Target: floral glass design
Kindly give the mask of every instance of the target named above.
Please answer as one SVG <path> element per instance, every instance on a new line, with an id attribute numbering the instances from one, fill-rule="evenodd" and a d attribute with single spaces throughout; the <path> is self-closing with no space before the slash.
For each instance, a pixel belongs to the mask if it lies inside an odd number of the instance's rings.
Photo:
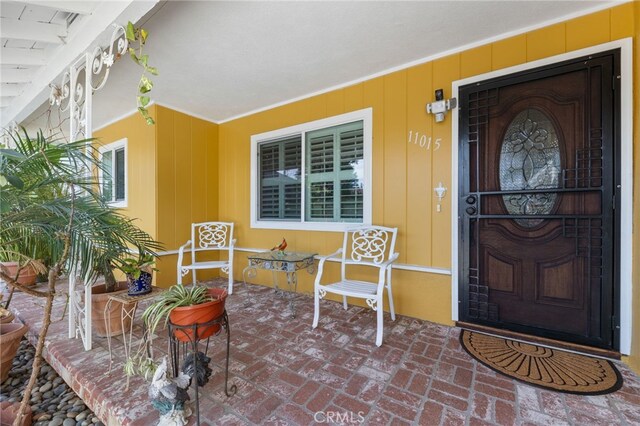
<path id="1" fill-rule="evenodd" d="M 503 140 L 500 154 L 499 167 L 500 190 L 505 191 L 511 191 L 559 188 L 561 165 L 560 152 L 557 134 L 553 123 L 547 115 L 539 110 L 530 108 L 522 111 L 511 122 L 508 127 Z M 540 215 L 549 214 L 553 208 L 557 197 L 556 193 L 535 193 L 531 194 L 507 194 L 502 196 L 508 213 L 512 215 Z M 541 223 L 542 219 L 528 219 L 518 218 L 514 221 L 523 227 L 532 227 Z"/>

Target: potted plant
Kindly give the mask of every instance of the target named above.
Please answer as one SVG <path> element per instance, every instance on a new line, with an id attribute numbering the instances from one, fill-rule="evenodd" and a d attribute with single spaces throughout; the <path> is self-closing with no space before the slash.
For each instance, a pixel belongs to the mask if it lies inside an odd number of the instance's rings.
<path id="1" fill-rule="evenodd" d="M 167 291 L 161 294 L 159 298 L 147 307 L 143 314 L 143 319 L 150 333 L 154 332 L 159 324 L 164 320 L 164 326 L 170 319 L 173 324 L 181 326 L 188 326 L 207 323 L 223 315 L 227 293 L 226 289 L 210 288 L 200 285 L 185 286 L 181 285 L 174 285 Z M 196 339 L 198 340 L 207 338 L 220 330 L 219 323 L 204 327 L 198 327 Z M 193 330 L 181 329 L 175 331 L 175 336 L 179 341 L 188 342 L 194 339 Z"/>
<path id="2" fill-rule="evenodd" d="M 113 272 L 114 266 L 110 259 L 101 259 L 96 266 L 96 274 L 103 277 L 104 282 L 94 283 L 91 288 L 92 318 L 92 327 L 97 337 L 117 336 L 123 333 L 123 330 L 129 328 L 131 323 L 131 318 L 126 316 L 123 322 L 122 311 L 122 302 L 112 301 L 109 305 L 108 311 L 107 306 L 109 300 L 113 295 L 127 292 L 127 281 L 117 281 Z M 106 323 L 110 324 L 109 329 Z"/>
<path id="3" fill-rule="evenodd" d="M 155 263 L 153 256 L 149 253 L 140 252 L 138 258 L 128 258 L 124 259 L 119 267 L 120 270 L 126 274 L 128 286 L 128 294 L 132 296 L 146 294 L 152 291 L 152 271 L 158 270 L 152 267 Z"/>
<path id="4" fill-rule="evenodd" d="M 111 259 L 120 259 L 133 248 L 145 252 L 162 249 L 162 245 L 135 225 L 132 220 L 107 204 L 100 193 L 97 176 L 87 176 L 86 170 L 95 170 L 101 166 L 97 153 L 90 140 L 61 143 L 51 138 L 45 138 L 41 131 L 33 139 L 23 129 L 24 135 L 12 134 L 15 149 L 0 149 L 0 255 L 9 255 L 16 242 L 22 259 L 36 262 L 33 247 L 44 250 L 40 258 L 47 259 L 47 284 L 31 287 L 25 286 L 0 268 L 0 277 L 10 287 L 31 296 L 44 299 L 42 327 L 38 336 L 30 381 L 24 391 L 18 421 L 26 411 L 30 401 L 33 387 L 39 374 L 46 337 L 51 321 L 52 307 L 58 281 L 61 276 L 73 270 L 88 286 L 97 280 L 102 262 Z"/>
<path id="5" fill-rule="evenodd" d="M 15 323 L 0 323 L 0 383 L 4 382 L 7 378 L 11 369 L 12 363 L 20 345 L 20 341 L 27 331 L 27 327 L 21 323 Z"/>
<path id="6" fill-rule="evenodd" d="M 152 254 L 141 249 L 138 258 L 109 259 L 105 258 L 97 262 L 97 273 L 104 278 L 104 282 L 92 285 L 92 323 L 95 334 L 99 337 L 117 336 L 130 327 L 132 318 L 128 316 L 122 317 L 122 302 L 112 300 L 108 305 L 109 300 L 113 295 L 127 293 L 132 296 L 145 294 L 151 291 L 152 276 L 150 272 L 157 269 L 151 267 L 155 262 Z M 114 268 L 126 273 L 127 281 L 117 281 L 113 272 Z M 106 323 L 110 324 L 109 329 Z"/>

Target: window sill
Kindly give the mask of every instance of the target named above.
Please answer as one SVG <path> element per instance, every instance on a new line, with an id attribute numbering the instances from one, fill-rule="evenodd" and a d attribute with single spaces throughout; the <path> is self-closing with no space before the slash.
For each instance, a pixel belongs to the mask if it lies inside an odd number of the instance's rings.
<path id="1" fill-rule="evenodd" d="M 127 204 L 126 199 L 125 201 L 109 202 L 107 203 L 110 207 L 115 208 L 127 208 Z"/>
<path id="2" fill-rule="evenodd" d="M 370 223 L 352 222 L 321 223 L 319 222 L 289 222 L 267 221 L 252 221 L 251 226 L 252 229 L 278 229 L 287 230 L 310 231 L 318 231 L 343 232 L 348 229 L 358 228 L 364 226 L 370 226 Z"/>

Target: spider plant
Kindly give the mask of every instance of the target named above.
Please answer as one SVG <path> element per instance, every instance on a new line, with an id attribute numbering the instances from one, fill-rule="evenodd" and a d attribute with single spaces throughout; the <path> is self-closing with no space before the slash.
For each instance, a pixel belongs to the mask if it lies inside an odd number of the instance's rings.
<path id="1" fill-rule="evenodd" d="M 143 319 L 150 333 L 154 333 L 160 323 L 164 318 L 164 326 L 167 325 L 171 311 L 176 308 L 201 304 L 213 300 L 209 294 L 207 287 L 198 285 L 184 286 L 179 284 L 173 286 L 167 291 L 161 294 L 160 297 L 146 308 L 143 314 Z"/>

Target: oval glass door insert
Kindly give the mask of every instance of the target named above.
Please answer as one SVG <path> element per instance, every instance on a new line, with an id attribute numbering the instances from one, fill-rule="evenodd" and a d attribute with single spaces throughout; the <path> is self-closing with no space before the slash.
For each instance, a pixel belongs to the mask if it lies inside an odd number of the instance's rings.
<path id="1" fill-rule="evenodd" d="M 561 167 L 560 152 L 556 130 L 550 118 L 540 110 L 529 108 L 519 113 L 508 126 L 501 148 L 499 164 L 500 191 L 512 191 L 559 188 Z M 502 196 L 508 213 L 512 215 L 542 215 L 549 214 L 553 208 L 557 197 L 556 193 L 537 193 L 533 194 L 506 194 Z M 541 223 L 543 219 L 533 219 L 515 218 L 516 223 L 525 227 L 532 227 Z"/>

